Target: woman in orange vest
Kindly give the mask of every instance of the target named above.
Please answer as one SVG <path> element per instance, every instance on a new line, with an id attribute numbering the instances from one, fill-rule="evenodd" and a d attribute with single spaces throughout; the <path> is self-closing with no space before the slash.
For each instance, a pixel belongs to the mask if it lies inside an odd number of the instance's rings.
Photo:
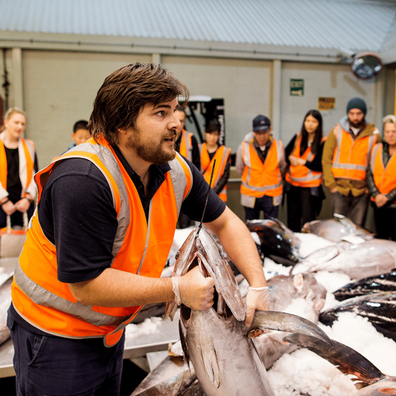
<path id="1" fill-rule="evenodd" d="M 387 115 L 383 120 L 384 141 L 374 146 L 372 153 L 370 167 L 367 173 L 367 181 L 371 196 L 372 204 L 374 211 L 374 217 L 376 229 L 376 237 L 383 239 L 390 239 L 396 242 L 396 229 L 395 225 L 396 219 L 396 128 L 396 115 Z"/>
<path id="2" fill-rule="evenodd" d="M 37 168 L 36 154 L 33 142 L 22 137 L 26 124 L 26 114 L 20 109 L 16 107 L 10 109 L 5 113 L 4 128 L 0 135 L 0 228 L 6 227 L 7 216 L 11 216 L 11 222 L 12 226 L 23 226 L 23 213 L 27 212 L 29 219 L 32 215 L 34 210 L 34 202 L 37 191 L 33 176 Z"/>
<path id="3" fill-rule="evenodd" d="M 299 232 L 304 224 L 310 221 L 315 220 L 321 209 L 322 201 L 325 197 L 321 184 L 323 180 L 321 162 L 324 142 L 322 126 L 322 117 L 319 111 L 315 110 L 311 110 L 305 115 L 301 131 L 292 138 L 285 150 L 286 157 L 289 167 L 285 177 L 285 184 L 284 189 L 287 195 L 287 219 L 288 227 L 295 232 Z"/>
<path id="4" fill-rule="evenodd" d="M 214 162 L 216 159 L 216 163 L 213 175 L 211 186 L 214 190 L 224 202 L 227 202 L 227 182 L 230 174 L 231 158 L 231 149 L 219 144 L 220 126 L 217 120 L 211 120 L 206 127 L 205 132 L 206 140 L 203 144 L 199 145 L 200 150 L 201 170 L 205 179 L 209 185 Z"/>

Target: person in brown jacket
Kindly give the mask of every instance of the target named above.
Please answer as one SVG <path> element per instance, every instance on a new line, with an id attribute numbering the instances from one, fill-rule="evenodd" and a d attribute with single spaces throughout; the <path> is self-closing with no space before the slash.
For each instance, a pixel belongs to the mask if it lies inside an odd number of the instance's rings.
<path id="1" fill-rule="evenodd" d="M 325 143 L 322 158 L 323 174 L 326 187 L 330 190 L 333 215 L 344 215 L 360 226 L 364 225 L 369 198 L 369 194 L 366 179 L 366 172 L 369 165 L 372 146 L 381 140 L 379 130 L 372 124 L 366 122 L 365 118 L 367 110 L 366 104 L 363 99 L 357 97 L 351 99 L 347 105 L 347 116 L 343 117 L 330 133 Z"/>

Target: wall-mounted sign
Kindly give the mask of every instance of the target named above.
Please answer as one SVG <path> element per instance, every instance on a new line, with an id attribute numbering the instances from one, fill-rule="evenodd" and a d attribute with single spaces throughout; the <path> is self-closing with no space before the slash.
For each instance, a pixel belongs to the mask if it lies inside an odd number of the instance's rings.
<path id="1" fill-rule="evenodd" d="M 318 110 L 329 110 L 335 108 L 335 98 L 329 97 L 319 97 L 318 100 Z"/>
<path id="2" fill-rule="evenodd" d="M 304 94 L 304 80 L 302 79 L 290 79 L 290 95 L 293 96 L 303 96 Z"/>

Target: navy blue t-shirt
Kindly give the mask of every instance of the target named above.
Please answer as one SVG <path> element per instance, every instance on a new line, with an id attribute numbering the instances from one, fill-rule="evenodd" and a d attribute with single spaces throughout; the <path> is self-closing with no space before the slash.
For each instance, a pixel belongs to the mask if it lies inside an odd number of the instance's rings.
<path id="1" fill-rule="evenodd" d="M 100 275 L 105 269 L 110 267 L 113 259 L 112 250 L 117 228 L 117 220 L 110 188 L 103 174 L 90 160 L 80 159 L 65 159 L 56 167 L 44 189 L 38 207 L 38 217 L 44 233 L 49 240 L 55 244 L 57 252 L 58 278 L 61 282 L 74 283 L 92 279 Z M 147 219 L 150 200 L 165 180 L 164 174 L 170 170 L 170 166 L 166 164 L 162 166 L 150 165 L 150 179 L 148 187 L 148 195 L 144 196 L 144 188 L 139 176 L 132 169 L 116 146 L 114 150 L 137 188 Z M 192 190 L 182 205 L 181 211 L 193 220 L 200 221 L 201 219 L 208 189 L 208 185 L 201 174 L 193 164 L 186 160 L 192 172 L 193 178 Z M 225 205 L 211 188 L 209 199 L 204 218 L 204 222 L 210 222 L 219 217 L 225 209 Z"/>

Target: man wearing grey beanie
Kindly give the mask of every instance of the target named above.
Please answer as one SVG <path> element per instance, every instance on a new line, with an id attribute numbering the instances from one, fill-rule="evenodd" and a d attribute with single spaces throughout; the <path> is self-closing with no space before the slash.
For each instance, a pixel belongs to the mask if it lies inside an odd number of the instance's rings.
<path id="1" fill-rule="evenodd" d="M 366 122 L 365 117 L 368 110 L 365 101 L 357 96 L 349 100 L 346 109 L 346 114 L 331 131 L 324 145 L 322 160 L 324 181 L 331 193 L 333 216 L 337 214 L 348 217 L 356 224 L 363 226 L 365 221 L 369 199 L 369 194 L 366 179 L 366 171 L 370 163 L 371 148 L 381 140 L 380 134 L 375 125 Z"/>

